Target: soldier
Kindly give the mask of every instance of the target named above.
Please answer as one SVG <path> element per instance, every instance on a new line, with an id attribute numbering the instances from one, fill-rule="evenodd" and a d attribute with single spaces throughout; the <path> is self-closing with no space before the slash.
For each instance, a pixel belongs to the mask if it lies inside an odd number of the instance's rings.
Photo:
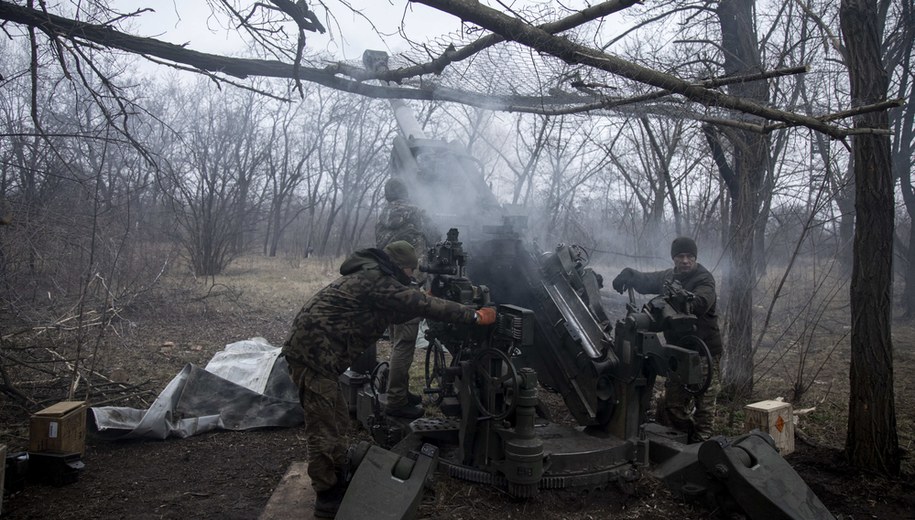
<path id="1" fill-rule="evenodd" d="M 723 348 L 717 319 L 716 304 L 717 297 L 714 277 L 707 269 L 697 262 L 697 244 L 689 237 L 678 237 L 671 243 L 671 256 L 674 268 L 661 271 L 644 273 L 626 267 L 612 282 L 613 288 L 621 293 L 630 288 L 642 294 L 661 294 L 665 282 L 677 280 L 688 291 L 695 296 L 690 309 L 697 318 L 696 330 L 693 334 L 703 340 L 708 347 L 713 361 L 712 365 L 713 375 L 711 384 L 705 394 L 693 397 L 681 387 L 668 380 L 665 385 L 665 395 L 658 404 L 658 422 L 688 432 L 692 441 L 706 441 L 713 433 L 714 410 L 719 389 L 719 363 Z M 679 338 L 673 334 L 666 334 L 666 339 L 676 346 Z M 690 415 L 690 403 L 695 397 L 695 411 Z"/>
<path id="2" fill-rule="evenodd" d="M 411 277 L 419 261 L 414 248 L 407 242 L 395 241 L 383 249 L 368 249 L 357 251 L 344 261 L 340 268 L 341 276 L 319 291 L 306 303 L 295 318 L 290 335 L 284 344 L 282 352 L 288 362 L 292 378 L 299 389 L 299 398 L 305 412 L 305 433 L 308 446 L 308 471 L 316 496 L 314 515 L 321 518 L 334 518 L 346 488 L 343 478 L 345 448 L 341 436 L 346 433 L 350 420 L 346 403 L 337 383 L 338 377 L 363 352 L 379 339 L 388 324 L 405 322 L 418 316 L 454 323 L 489 325 L 495 322 L 496 313 L 493 307 L 478 309 L 434 297 L 410 287 Z"/>
<path id="3" fill-rule="evenodd" d="M 421 208 L 409 203 L 407 186 L 399 178 L 391 178 L 385 183 L 384 190 L 387 203 L 380 216 L 375 228 L 376 240 L 376 247 L 382 248 L 395 241 L 401 240 L 409 242 L 419 254 L 427 250 L 428 243 L 435 237 L 426 214 Z M 402 324 L 395 324 L 390 327 L 390 338 L 392 347 L 385 413 L 392 416 L 413 419 L 420 417 L 424 414 L 419 395 L 409 392 L 409 372 L 414 356 L 421 318 L 417 318 Z M 423 273 L 417 273 L 416 278 L 420 286 L 425 280 Z"/>

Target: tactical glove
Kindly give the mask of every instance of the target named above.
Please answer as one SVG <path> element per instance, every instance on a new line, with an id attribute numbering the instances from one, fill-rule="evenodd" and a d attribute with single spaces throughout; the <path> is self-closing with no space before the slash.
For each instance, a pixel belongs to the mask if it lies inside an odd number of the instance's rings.
<path id="1" fill-rule="evenodd" d="M 488 325 L 492 325 L 496 320 L 496 312 L 495 308 L 491 307 L 483 307 L 475 312 L 475 324 L 483 326 Z"/>
<path id="2" fill-rule="evenodd" d="M 632 283 L 635 277 L 635 271 L 630 268 L 624 268 L 621 272 L 612 282 L 612 288 L 621 294 L 629 288 L 632 287 Z"/>

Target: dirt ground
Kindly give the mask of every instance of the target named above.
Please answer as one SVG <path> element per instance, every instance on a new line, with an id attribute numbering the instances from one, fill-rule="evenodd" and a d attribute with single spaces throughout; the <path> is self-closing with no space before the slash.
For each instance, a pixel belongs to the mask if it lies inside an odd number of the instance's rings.
<path id="1" fill-rule="evenodd" d="M 258 517 L 291 462 L 305 459 L 305 448 L 301 427 L 240 432 L 222 431 L 189 438 L 160 441 L 108 441 L 89 437 L 84 458 L 85 467 L 76 482 L 61 486 L 28 483 L 3 499 L 3 519 L 112 519 L 205 518 L 248 519 Z M 279 346 L 298 307 L 310 293 L 332 274 L 331 264 L 306 275 L 292 267 L 279 264 L 265 267 L 257 263 L 242 264 L 219 282 L 224 290 L 210 291 L 208 298 L 189 298 L 183 303 L 153 304 L 124 311 L 117 333 L 107 335 L 96 353 L 98 369 L 134 388 L 147 390 L 147 395 L 135 395 L 126 400 L 133 406 L 142 407 L 141 398 L 149 402 L 187 362 L 202 365 L 227 343 L 260 335 Z M 838 519 L 915 519 L 915 477 L 912 453 L 913 389 L 907 380 L 915 363 L 915 337 L 909 324 L 901 324 L 896 331 L 897 412 L 899 416 L 904 474 L 892 480 L 856 472 L 845 465 L 839 449 L 844 441 L 843 411 L 846 397 L 834 388 L 817 404 L 818 410 L 802 420 L 796 452 L 786 458 Z M 714 511 L 675 500 L 663 486 L 644 474 L 631 494 L 616 488 L 596 491 L 545 491 L 533 499 L 517 500 L 500 491 L 439 476 L 420 506 L 418 518 L 631 519 L 693 519 L 720 518 Z M 35 409 L 19 406 L 4 396 L 0 398 L 0 442 L 8 444 L 10 453 L 27 448 L 27 418 Z M 54 391 L 48 389 L 47 399 L 55 398 Z"/>

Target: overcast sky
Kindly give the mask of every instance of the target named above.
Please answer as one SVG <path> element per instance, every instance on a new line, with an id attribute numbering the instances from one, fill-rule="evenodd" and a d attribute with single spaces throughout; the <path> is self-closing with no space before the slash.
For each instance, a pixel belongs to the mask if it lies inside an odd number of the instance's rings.
<path id="1" fill-rule="evenodd" d="M 313 50 L 325 50 L 337 57 L 346 59 L 359 58 L 366 49 L 387 50 L 394 53 L 407 47 L 397 29 L 403 24 L 409 38 L 420 41 L 460 29 L 460 22 L 457 18 L 423 5 L 409 3 L 405 0 L 375 0 L 357 1 L 353 4 L 362 4 L 361 11 L 372 22 L 350 12 L 335 2 L 329 2 L 340 27 L 331 26 L 326 34 L 308 33 L 308 47 Z M 160 1 L 155 12 L 144 12 L 136 18 L 136 32 L 142 36 L 153 37 L 176 44 L 188 44 L 189 48 L 203 52 L 226 54 L 241 53 L 244 49 L 244 43 L 238 31 L 221 27 L 205 1 L 201 0 Z M 130 10 L 150 3 L 133 0 L 117 0 L 112 3 L 124 10 Z M 318 5 L 315 9 L 323 24 L 325 12 Z M 391 36 L 380 37 L 372 27 L 373 23 L 381 33 Z"/>

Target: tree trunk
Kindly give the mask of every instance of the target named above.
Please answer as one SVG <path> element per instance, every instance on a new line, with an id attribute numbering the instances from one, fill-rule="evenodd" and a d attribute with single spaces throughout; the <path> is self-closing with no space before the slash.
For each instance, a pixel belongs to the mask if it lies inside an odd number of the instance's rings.
<path id="1" fill-rule="evenodd" d="M 905 252 L 905 263 L 903 271 L 904 287 L 902 297 L 902 304 L 904 311 L 904 317 L 911 319 L 915 314 L 915 250 L 915 218 L 910 210 L 910 221 L 908 235 L 908 246 Z"/>
<path id="2" fill-rule="evenodd" d="M 838 188 L 835 192 L 835 200 L 840 212 L 839 225 L 839 240 L 838 249 L 839 259 L 846 275 L 851 275 L 853 260 L 851 250 L 851 245 L 854 239 L 855 221 L 855 201 L 854 172 L 848 172 L 844 177 L 852 180 L 846 185 Z M 849 164 L 849 168 L 853 168 L 853 164 Z"/>
<path id="3" fill-rule="evenodd" d="M 274 198 L 273 204 L 274 205 L 271 217 L 271 225 L 273 234 L 270 238 L 269 253 L 269 257 L 275 257 L 277 253 L 279 243 L 282 237 L 282 231 L 283 227 L 282 222 L 283 209 L 286 202 L 284 195 L 279 195 Z"/>
<path id="4" fill-rule="evenodd" d="M 760 213 L 760 203 L 769 157 L 769 137 L 745 131 L 731 131 L 727 134 L 733 146 L 733 169 L 737 184 L 737 193 L 731 192 L 730 238 L 728 248 L 731 264 L 724 281 L 727 305 L 726 314 L 727 360 L 724 373 L 724 382 L 727 394 L 735 398 L 750 395 L 753 385 L 753 352 L 752 329 L 753 291 L 756 278 L 755 264 L 757 220 L 767 218 Z M 717 9 L 722 35 L 722 47 L 725 59 L 725 75 L 754 73 L 761 70 L 760 57 L 753 16 L 754 0 L 722 0 Z M 763 105 L 768 104 L 768 84 L 764 81 L 731 84 L 728 91 L 732 95 L 753 100 Z"/>
<path id="5" fill-rule="evenodd" d="M 903 253 L 905 264 L 903 270 L 903 276 L 904 282 L 902 294 L 902 304 L 904 308 L 906 317 L 910 318 L 915 315 L 915 188 L 912 181 L 911 162 L 915 146 L 915 86 L 907 85 L 909 89 L 906 107 L 900 108 L 898 118 L 895 118 L 895 141 L 892 152 L 892 159 L 895 172 L 894 176 L 899 178 L 901 192 L 909 220 L 909 229 L 907 246 Z M 908 77 L 912 74 L 911 59 L 911 42 L 905 57 L 900 66 L 901 77 Z M 899 94 L 903 94 L 907 82 L 900 85 Z"/>
<path id="6" fill-rule="evenodd" d="M 892 172 L 889 135 L 861 134 L 853 137 L 853 160 L 856 183 L 856 223 L 853 250 L 854 254 L 851 287 L 851 349 L 849 415 L 845 453 L 852 465 L 863 470 L 894 475 L 899 473 L 900 468 L 894 399 L 893 354 L 891 335 L 891 295 L 894 222 L 894 185 Z M 841 0 L 840 22 L 846 47 L 853 107 L 884 101 L 888 87 L 888 77 L 881 58 L 881 24 L 874 2 L 863 0 Z M 888 128 L 887 111 L 869 113 L 856 118 L 855 127 Z"/>

